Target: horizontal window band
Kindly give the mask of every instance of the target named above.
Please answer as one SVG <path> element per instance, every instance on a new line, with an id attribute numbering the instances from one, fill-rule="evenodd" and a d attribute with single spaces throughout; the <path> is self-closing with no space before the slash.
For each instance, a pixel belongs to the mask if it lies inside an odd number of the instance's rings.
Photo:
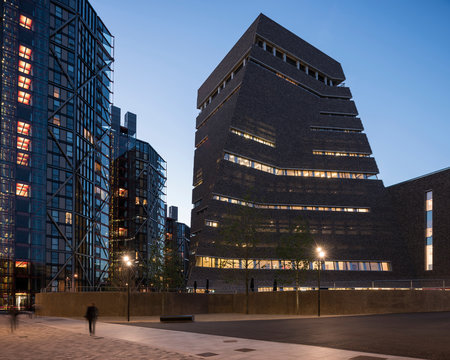
<path id="1" fill-rule="evenodd" d="M 271 141 L 244 131 L 233 127 L 231 127 L 230 130 L 232 133 L 245 138 L 271 147 L 275 147 L 275 143 Z"/>
<path id="2" fill-rule="evenodd" d="M 200 267 L 224 269 L 244 269 L 267 270 L 296 270 L 298 262 L 299 269 L 304 270 L 317 270 L 318 266 L 317 261 L 303 261 L 297 262 L 292 260 L 278 259 L 241 259 L 201 256 L 196 256 L 196 267 Z M 322 261 L 321 270 L 330 271 L 392 271 L 391 263 L 388 261 L 375 260 L 353 261 L 346 260 L 340 261 L 338 260 Z"/>
<path id="3" fill-rule="evenodd" d="M 356 152 L 338 151 L 322 150 L 321 150 L 313 150 L 313 155 L 321 155 L 330 156 L 357 157 L 370 157 L 370 154 L 366 153 Z"/>
<path id="4" fill-rule="evenodd" d="M 238 205 L 250 207 L 258 209 L 288 210 L 301 211 L 321 211 L 344 212 L 350 212 L 369 213 L 371 208 L 363 207 L 334 206 L 324 205 L 311 205 L 289 204 L 268 204 L 245 201 L 245 200 L 234 198 L 216 194 L 213 194 L 213 200 L 225 202 Z"/>
<path id="5" fill-rule="evenodd" d="M 325 131 L 336 132 L 355 133 L 362 133 L 363 130 L 351 128 L 344 128 L 326 127 L 314 126 L 310 126 L 310 130 L 313 131 Z"/>
<path id="6" fill-rule="evenodd" d="M 378 179 L 375 173 L 368 173 L 346 172 L 334 170 L 322 170 L 300 169 L 283 169 L 275 167 L 271 165 L 259 162 L 237 155 L 226 152 L 224 154 L 224 159 L 233 163 L 278 176 L 310 177 L 321 178 L 351 179 Z"/>

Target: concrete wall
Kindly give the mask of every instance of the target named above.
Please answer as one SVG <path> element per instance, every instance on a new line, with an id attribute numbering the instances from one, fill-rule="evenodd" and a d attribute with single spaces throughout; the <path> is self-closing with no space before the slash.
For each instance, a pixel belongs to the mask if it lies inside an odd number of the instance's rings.
<path id="1" fill-rule="evenodd" d="M 362 314 L 416 312 L 450 311 L 450 292 L 437 290 L 429 291 L 372 291 L 368 290 L 336 291 L 326 291 L 321 291 L 321 314 L 325 315 L 342 314 Z M 245 313 L 245 294 L 188 294 L 166 293 L 132 293 L 130 297 L 130 316 L 138 316 L 213 313 Z M 99 293 L 87 292 L 85 293 L 41 293 L 36 295 L 36 302 L 39 314 L 49 316 L 82 317 L 88 305 L 94 302 L 99 309 L 100 316 L 126 316 L 127 306 L 127 297 L 125 292 L 105 292 Z M 249 300 L 249 313 L 256 314 L 295 314 L 295 292 L 250 293 Z M 317 313 L 317 291 L 300 292 L 300 315 L 313 315 Z"/>

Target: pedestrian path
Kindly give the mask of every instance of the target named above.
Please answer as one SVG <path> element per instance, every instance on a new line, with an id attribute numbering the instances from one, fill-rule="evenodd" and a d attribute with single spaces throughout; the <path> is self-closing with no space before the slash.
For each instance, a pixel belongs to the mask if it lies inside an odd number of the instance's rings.
<path id="1" fill-rule="evenodd" d="M 293 344 L 255 340 L 194 333 L 107 323 L 98 321 L 96 329 L 96 338 L 103 339 L 120 340 L 145 346 L 162 351 L 176 353 L 171 359 L 206 358 L 214 360 L 223 359 L 272 359 L 276 358 L 289 359 L 306 359 L 310 360 L 321 359 L 346 360 L 389 360 L 412 359 L 412 358 L 366 353 L 306 345 Z M 72 319 L 44 317 L 36 320 L 24 320 L 29 324 L 33 322 L 63 331 L 69 331 L 76 334 L 88 334 L 86 321 Z"/>

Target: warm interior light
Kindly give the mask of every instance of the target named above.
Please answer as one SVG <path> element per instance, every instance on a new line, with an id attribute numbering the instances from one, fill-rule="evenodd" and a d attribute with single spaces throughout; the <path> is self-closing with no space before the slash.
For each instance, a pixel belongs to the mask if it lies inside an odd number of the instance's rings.
<path id="1" fill-rule="evenodd" d="M 30 74 L 31 70 L 31 64 L 26 62 L 22 60 L 19 60 L 19 66 L 18 70 L 26 74 Z"/>
<path id="2" fill-rule="evenodd" d="M 19 48 L 19 56 L 20 56 L 26 59 L 31 59 L 31 55 L 32 51 L 31 49 L 23 45 L 20 45 Z"/>
<path id="3" fill-rule="evenodd" d="M 30 145 L 31 140 L 26 138 L 21 137 L 17 137 L 17 148 L 21 150 L 29 151 Z"/>
<path id="4" fill-rule="evenodd" d="M 29 18 L 23 15 L 20 15 L 20 19 L 19 22 L 21 26 L 26 28 L 27 29 L 31 29 L 32 25 L 32 20 Z"/>
<path id="5" fill-rule="evenodd" d="M 28 197 L 30 196 L 29 191 L 30 189 L 30 185 L 21 183 L 16 183 L 16 195 L 19 196 Z"/>
<path id="6" fill-rule="evenodd" d="M 31 84 L 31 79 L 25 77 L 20 75 L 18 79 L 18 86 L 20 87 L 28 90 L 30 88 Z"/>
<path id="7" fill-rule="evenodd" d="M 30 136 L 31 125 L 27 123 L 19 121 L 18 120 L 17 129 L 17 133 L 25 135 Z"/>
<path id="8" fill-rule="evenodd" d="M 30 105 L 31 99 L 31 94 L 27 93 L 23 91 L 18 91 L 18 102 L 26 105 Z"/>
<path id="9" fill-rule="evenodd" d="M 18 152 L 17 155 L 17 164 L 20 165 L 24 166 L 28 166 L 29 156 L 29 154 Z"/>

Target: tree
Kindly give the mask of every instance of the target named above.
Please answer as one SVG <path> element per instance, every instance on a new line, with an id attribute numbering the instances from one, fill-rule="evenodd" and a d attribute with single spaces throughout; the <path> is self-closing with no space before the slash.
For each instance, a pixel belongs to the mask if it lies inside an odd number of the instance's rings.
<path id="1" fill-rule="evenodd" d="M 240 259 L 242 269 L 244 273 L 244 279 L 246 299 L 246 312 L 248 315 L 249 297 L 249 292 L 250 270 L 254 268 L 255 251 L 257 246 L 260 241 L 260 234 L 257 232 L 263 223 L 263 219 L 260 215 L 259 210 L 253 207 L 254 202 L 250 202 L 250 196 L 246 196 L 241 205 L 237 205 L 233 212 L 226 217 L 222 222 L 220 229 L 220 233 L 222 241 L 221 244 L 228 254 L 232 253 L 231 249 L 235 249 Z M 221 266 L 226 267 L 225 263 Z"/>
<path id="2" fill-rule="evenodd" d="M 282 259 L 287 260 L 291 262 L 291 267 L 294 272 L 296 289 L 296 314 L 299 314 L 300 305 L 299 304 L 299 291 L 300 279 L 303 272 L 309 269 L 309 264 L 312 259 L 313 247 L 313 238 L 309 229 L 307 222 L 300 218 L 298 220 L 291 222 L 288 233 L 281 235 L 277 250 L 278 256 Z"/>

